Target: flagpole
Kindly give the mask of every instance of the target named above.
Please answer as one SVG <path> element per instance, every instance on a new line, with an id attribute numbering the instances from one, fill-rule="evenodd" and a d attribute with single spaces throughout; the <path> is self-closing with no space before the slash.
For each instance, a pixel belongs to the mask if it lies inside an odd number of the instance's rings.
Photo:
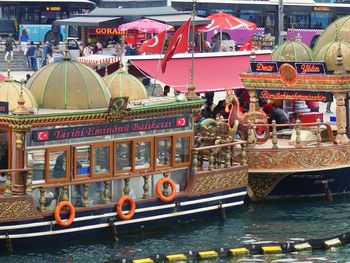
<path id="1" fill-rule="evenodd" d="M 191 53 L 192 51 L 191 61 L 190 80 L 190 82 L 188 88 L 187 98 L 188 100 L 192 100 L 199 99 L 199 98 L 195 92 L 194 79 L 194 57 L 195 39 L 195 23 L 196 5 L 196 0 L 193 0 L 192 20 L 192 48 Z"/>
<path id="2" fill-rule="evenodd" d="M 156 72 L 154 79 L 154 86 L 156 83 L 157 77 L 159 70 L 161 62 L 163 50 L 164 49 L 165 41 L 166 37 L 165 37 L 163 42 L 161 51 L 158 62 Z M 166 30 L 166 35 L 164 36 L 167 36 L 167 32 Z"/>

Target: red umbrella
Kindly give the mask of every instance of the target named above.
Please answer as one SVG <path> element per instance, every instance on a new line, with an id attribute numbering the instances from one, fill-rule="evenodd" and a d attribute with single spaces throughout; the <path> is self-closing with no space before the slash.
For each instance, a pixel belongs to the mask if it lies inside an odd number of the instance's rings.
<path id="1" fill-rule="evenodd" d="M 240 29 L 244 28 L 249 29 L 256 29 L 256 24 L 253 23 L 243 19 L 221 12 L 220 13 L 216 13 L 209 16 L 206 18 L 212 20 L 212 21 L 209 25 L 198 26 L 197 29 L 200 32 L 206 32 L 210 31 L 214 29 Z"/>
<path id="2" fill-rule="evenodd" d="M 158 33 L 165 30 L 170 31 L 170 30 L 174 30 L 173 26 L 158 22 L 154 20 L 148 19 L 141 19 L 139 20 L 123 24 L 118 27 L 118 30 L 122 31 L 131 30 L 138 30 L 142 32 L 147 33 L 153 34 L 154 33 Z"/>

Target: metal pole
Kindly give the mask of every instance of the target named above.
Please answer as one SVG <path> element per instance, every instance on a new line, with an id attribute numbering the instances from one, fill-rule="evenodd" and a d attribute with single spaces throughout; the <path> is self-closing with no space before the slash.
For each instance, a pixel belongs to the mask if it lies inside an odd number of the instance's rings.
<path id="1" fill-rule="evenodd" d="M 281 44 L 283 41 L 283 37 L 282 32 L 284 32 L 284 15 L 283 0 L 279 0 L 278 9 L 278 44 Z"/>
<path id="2" fill-rule="evenodd" d="M 195 18 L 196 6 L 196 2 L 197 1 L 193 0 L 193 6 L 191 22 L 192 22 L 192 46 L 191 67 L 191 71 L 190 82 L 193 86 L 194 74 L 194 55 L 195 49 L 194 51 L 195 41 Z"/>

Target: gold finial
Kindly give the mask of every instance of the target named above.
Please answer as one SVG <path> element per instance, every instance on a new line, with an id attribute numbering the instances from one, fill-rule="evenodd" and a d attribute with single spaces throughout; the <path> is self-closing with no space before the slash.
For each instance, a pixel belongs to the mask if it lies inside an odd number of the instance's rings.
<path id="1" fill-rule="evenodd" d="M 64 49 L 63 60 L 70 60 L 70 55 L 68 45 L 69 47 L 69 45 L 68 41 L 65 41 L 64 44 Z"/>
<path id="2" fill-rule="evenodd" d="M 336 42 L 338 43 L 337 53 L 336 64 L 336 68 L 334 72 L 335 75 L 341 75 L 346 73 L 344 68 L 343 65 L 343 60 L 341 46 L 341 41 Z"/>
<path id="3" fill-rule="evenodd" d="M 295 34 L 294 25 L 292 25 L 291 32 L 291 41 L 295 41 Z"/>
<path id="4" fill-rule="evenodd" d="M 250 62 L 252 62 L 256 61 L 256 57 L 255 48 L 256 47 L 252 46 L 250 57 Z M 249 67 L 247 71 L 248 73 L 252 72 L 250 63 L 249 66 Z"/>
<path id="5" fill-rule="evenodd" d="M 13 112 L 14 115 L 28 115 L 30 113 L 25 106 L 24 107 L 25 101 L 23 95 L 23 85 L 21 88 L 20 95 L 17 102 L 18 103 L 17 107 Z"/>

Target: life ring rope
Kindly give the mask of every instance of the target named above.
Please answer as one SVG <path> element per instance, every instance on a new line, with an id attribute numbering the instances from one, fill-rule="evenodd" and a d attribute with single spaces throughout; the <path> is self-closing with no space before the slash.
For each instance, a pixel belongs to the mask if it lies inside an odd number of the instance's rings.
<path id="1" fill-rule="evenodd" d="M 123 220 L 128 220 L 132 218 L 134 216 L 136 208 L 136 204 L 133 198 L 128 195 L 124 195 L 118 200 L 117 205 L 117 209 L 116 207 L 117 213 L 119 218 Z M 125 214 L 124 214 L 122 209 L 125 202 L 129 202 L 130 206 L 129 212 Z"/>
<path id="2" fill-rule="evenodd" d="M 173 200 L 175 198 L 176 194 L 176 186 L 174 182 L 169 178 L 166 177 L 159 180 L 156 185 L 156 194 L 157 194 L 159 199 L 164 202 L 169 202 Z M 163 185 L 165 184 L 169 184 L 172 190 L 171 194 L 169 196 L 165 196 L 163 193 Z"/>
<path id="3" fill-rule="evenodd" d="M 58 225 L 59 224 L 61 226 L 66 227 L 72 224 L 75 218 L 75 209 L 73 205 L 68 201 L 61 201 L 55 208 L 54 213 L 54 217 Z M 63 207 L 67 207 L 69 210 L 69 214 L 70 212 L 69 218 L 66 220 L 62 220 L 60 213 Z"/>

